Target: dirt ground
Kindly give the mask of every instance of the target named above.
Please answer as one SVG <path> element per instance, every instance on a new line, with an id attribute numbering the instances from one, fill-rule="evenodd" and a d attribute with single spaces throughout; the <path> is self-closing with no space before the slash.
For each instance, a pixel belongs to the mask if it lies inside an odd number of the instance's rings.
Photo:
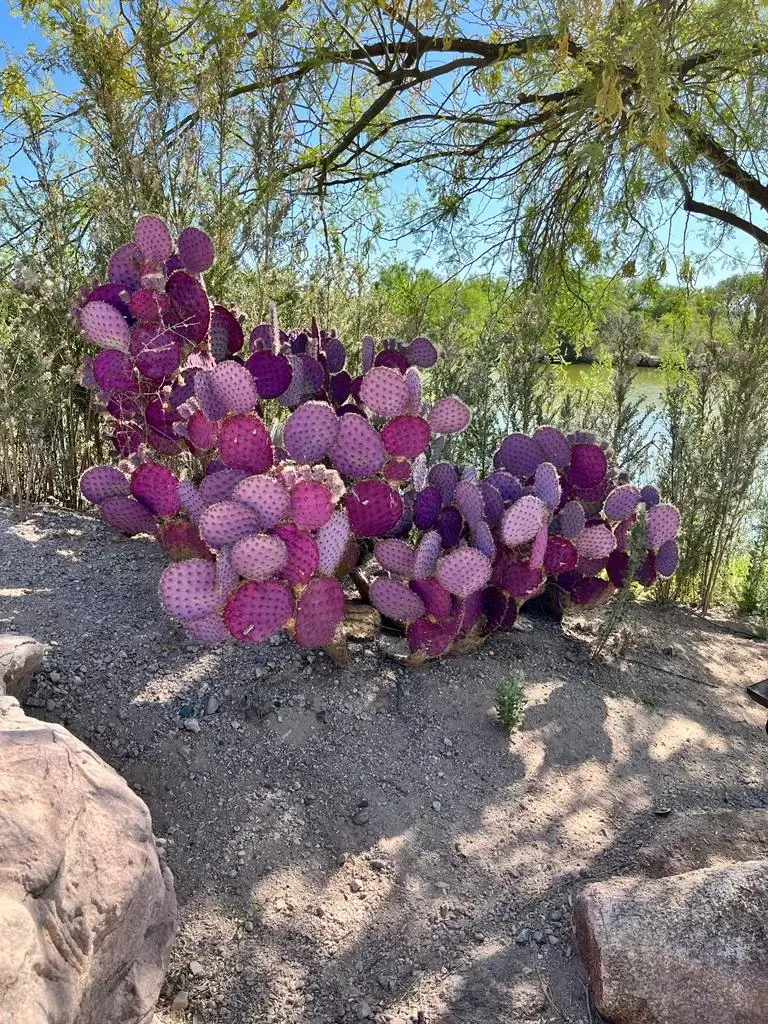
<path id="1" fill-rule="evenodd" d="M 597 1021 L 571 941 L 570 906 L 583 881 L 639 871 L 643 852 L 683 810 L 768 808 L 766 713 L 748 700 L 744 685 L 768 676 L 768 645 L 678 609 L 633 606 L 621 649 L 597 666 L 587 656 L 599 619 L 592 615 L 524 621 L 522 630 L 492 640 L 480 652 L 410 671 L 388 660 L 377 641 L 355 644 L 349 669 L 336 669 L 322 652 L 303 652 L 287 643 L 203 649 L 160 610 L 155 593 L 164 558 L 149 539 L 124 539 L 91 517 L 42 509 L 20 514 L 0 508 L 0 628 L 25 631 L 52 646 L 45 672 L 38 677 L 27 713 L 63 723 L 113 765 L 146 800 L 175 878 L 182 923 L 158 1017 L 159 1022 L 317 1024 L 362 1020 L 469 1024 Z M 492 713 L 496 687 L 514 669 L 523 669 L 528 704 L 523 730 L 508 740 Z"/>

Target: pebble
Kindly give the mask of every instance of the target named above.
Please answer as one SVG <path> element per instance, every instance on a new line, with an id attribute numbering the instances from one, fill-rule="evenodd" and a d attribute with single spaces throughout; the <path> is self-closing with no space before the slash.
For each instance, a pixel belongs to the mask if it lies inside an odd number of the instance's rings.
<path id="1" fill-rule="evenodd" d="M 176 993 L 170 1007 L 171 1011 L 183 1011 L 187 1009 L 189 1005 L 189 994 L 185 989 Z"/>
<path id="2" fill-rule="evenodd" d="M 53 671 L 49 673 L 49 677 L 52 683 L 56 684 L 60 682 L 62 677 L 58 671 Z"/>
<path id="3" fill-rule="evenodd" d="M 438 812 L 441 810 L 442 806 L 441 802 L 438 800 L 434 800 L 431 805 L 432 809 L 436 812 Z"/>
<path id="4" fill-rule="evenodd" d="M 553 946 L 558 945 L 560 941 L 556 935 L 549 935 L 548 940 L 549 944 Z"/>
<path id="5" fill-rule="evenodd" d="M 359 879 L 353 878 L 349 884 L 350 889 L 353 893 L 357 893 L 363 890 L 363 886 Z"/>
<path id="6" fill-rule="evenodd" d="M 199 722 L 196 718 L 192 717 L 183 720 L 183 726 L 185 730 L 195 733 L 199 733 L 201 729 Z"/>
<path id="7" fill-rule="evenodd" d="M 215 695 L 211 694 L 208 699 L 206 706 L 206 715 L 213 715 L 218 711 L 221 705 L 219 698 Z"/>
<path id="8" fill-rule="evenodd" d="M 555 921 L 561 921 L 563 917 L 563 913 L 562 909 L 558 908 L 551 911 L 550 916 L 550 920 Z"/>
<path id="9" fill-rule="evenodd" d="M 545 940 L 544 932 L 540 931 L 535 931 L 533 934 L 534 941 L 538 944 L 543 944 Z"/>
<path id="10" fill-rule="evenodd" d="M 202 964 L 197 961 L 191 961 L 189 965 L 189 970 L 193 977 L 196 977 L 204 973 L 204 969 Z"/>
<path id="11" fill-rule="evenodd" d="M 522 929 L 516 937 L 516 943 L 519 945 L 524 945 L 528 943 L 530 938 L 530 933 L 529 929 Z"/>
<path id="12" fill-rule="evenodd" d="M 364 1020 L 369 1019 L 374 1015 L 370 1006 L 367 1002 L 360 1002 L 356 1008 L 356 1015 L 358 1020 Z"/>
<path id="13" fill-rule="evenodd" d="M 371 860 L 371 866 L 374 870 L 379 871 L 384 871 L 388 866 L 388 862 L 385 860 L 377 858 Z"/>
<path id="14" fill-rule="evenodd" d="M 370 819 L 370 810 L 366 807 L 357 811 L 352 817 L 353 824 L 361 826 L 367 824 Z"/>

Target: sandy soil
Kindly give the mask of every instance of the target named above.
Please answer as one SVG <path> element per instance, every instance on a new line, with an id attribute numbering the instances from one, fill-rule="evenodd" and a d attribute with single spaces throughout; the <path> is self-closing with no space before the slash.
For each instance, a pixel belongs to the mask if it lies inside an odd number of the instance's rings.
<path id="1" fill-rule="evenodd" d="M 571 941 L 570 906 L 584 880 L 643 871 L 643 854 L 685 810 L 768 808 L 768 747 L 764 713 L 745 696 L 745 684 L 768 676 L 768 645 L 740 636 L 726 622 L 708 623 L 683 610 L 637 605 L 604 664 L 591 665 L 587 654 L 600 620 L 587 614 L 558 623 L 539 618 L 471 655 L 409 671 L 389 661 L 378 642 L 356 643 L 349 668 L 336 669 L 322 652 L 302 652 L 287 643 L 202 650 L 162 613 L 155 594 L 164 559 L 149 539 L 124 539 L 90 517 L 41 509 L 19 514 L 0 508 L 0 626 L 31 633 L 51 646 L 45 672 L 38 677 L 27 713 L 62 722 L 109 761 L 146 800 L 175 877 L 182 924 L 158 1017 L 159 1022 L 317 1024 L 363 1020 L 469 1024 L 597 1021 Z M 514 669 L 523 669 L 528 705 L 523 730 L 508 740 L 492 713 L 496 687 Z M 190 715 L 200 726 L 196 733 L 184 725 Z"/>

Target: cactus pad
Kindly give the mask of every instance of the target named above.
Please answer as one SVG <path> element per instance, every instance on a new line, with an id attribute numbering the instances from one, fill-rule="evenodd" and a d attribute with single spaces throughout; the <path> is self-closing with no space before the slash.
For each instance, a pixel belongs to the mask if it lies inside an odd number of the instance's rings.
<path id="1" fill-rule="evenodd" d="M 173 250 L 173 241 L 166 222 L 161 217 L 154 215 L 143 215 L 137 221 L 134 232 L 134 242 L 146 260 L 156 263 L 162 263 L 170 256 Z"/>
<path id="2" fill-rule="evenodd" d="M 159 592 L 162 603 L 169 614 L 183 621 L 192 621 L 203 618 L 220 610 L 223 604 L 223 599 L 216 589 L 216 565 L 209 559 L 191 559 L 169 565 L 163 572 L 160 581 Z"/>
<path id="3" fill-rule="evenodd" d="M 543 458 L 542 452 L 533 439 L 522 433 L 513 433 L 504 440 L 498 452 L 498 459 L 504 469 L 514 476 L 523 479 L 532 477 Z"/>
<path id="4" fill-rule="evenodd" d="M 334 465 L 343 476 L 358 478 L 376 475 L 384 463 L 386 454 L 380 435 L 363 417 L 353 414 L 339 418 L 339 429 L 336 441 L 329 454 Z"/>
<path id="5" fill-rule="evenodd" d="M 310 401 L 301 405 L 291 413 L 283 429 L 283 444 L 291 458 L 298 462 L 314 463 L 322 459 L 333 447 L 339 432 L 339 420 L 332 406 L 326 402 Z"/>
<path id="6" fill-rule="evenodd" d="M 107 349 L 100 352 L 93 361 L 93 375 L 98 386 L 108 392 L 118 392 L 122 393 L 138 391 L 138 382 L 135 374 L 133 361 L 128 355 L 121 351 L 113 349 Z"/>
<path id="7" fill-rule="evenodd" d="M 443 548 L 448 549 L 453 547 L 460 541 L 464 526 L 464 520 L 457 508 L 453 506 L 449 506 L 441 511 L 437 519 L 435 527 L 441 538 Z"/>
<path id="8" fill-rule="evenodd" d="M 244 366 L 232 361 L 226 361 L 219 364 L 212 373 L 211 382 L 214 394 L 220 407 L 224 409 L 226 413 L 248 413 L 254 409 L 258 401 L 259 396 L 252 376 Z"/>
<path id="9" fill-rule="evenodd" d="M 246 367 L 254 379 L 258 395 L 264 399 L 280 398 L 286 392 L 291 384 L 293 376 L 293 369 L 292 365 L 285 356 L 268 351 L 255 351 L 246 362 Z"/>
<path id="10" fill-rule="evenodd" d="M 665 504 L 659 504 L 652 507 L 648 513 L 648 544 L 650 548 L 657 549 L 667 542 L 676 538 L 680 524 L 680 514 L 676 506 Z"/>
<path id="11" fill-rule="evenodd" d="M 535 469 L 534 486 L 535 493 L 551 511 L 555 511 L 559 506 L 561 499 L 561 489 L 558 471 L 551 462 L 543 462 Z"/>
<path id="12" fill-rule="evenodd" d="M 237 501 L 247 506 L 256 513 L 263 527 L 272 528 L 289 514 L 291 502 L 288 493 L 281 482 L 268 476 L 254 475 L 239 481 L 231 493 Z"/>
<path id="13" fill-rule="evenodd" d="M 434 577 L 411 580 L 409 584 L 410 589 L 419 596 L 424 605 L 426 614 L 439 619 L 445 619 L 450 615 L 452 608 L 452 596 L 441 583 Z"/>
<path id="14" fill-rule="evenodd" d="M 175 313 L 173 328 L 180 337 L 191 343 L 199 343 L 205 339 L 210 326 L 211 312 L 208 296 L 203 287 L 196 279 L 183 271 L 177 271 L 170 276 L 166 285 L 166 292 L 171 300 Z"/>
<path id="15" fill-rule="evenodd" d="M 383 616 L 405 624 L 411 623 L 425 614 L 425 606 L 418 594 L 404 584 L 395 580 L 381 577 L 371 584 L 370 591 L 371 602 Z"/>
<path id="16" fill-rule="evenodd" d="M 111 526 L 120 532 L 130 535 L 145 533 L 155 535 L 157 526 L 154 517 L 142 503 L 131 497 L 125 496 L 116 496 L 107 498 L 102 502 L 100 507 L 102 518 Z"/>
<path id="17" fill-rule="evenodd" d="M 589 488 L 596 487 L 604 481 L 608 467 L 608 462 L 604 451 L 595 444 L 577 443 L 572 446 L 569 476 L 574 485 L 580 488 Z"/>
<path id="18" fill-rule="evenodd" d="M 160 516 L 172 516 L 177 514 L 181 507 L 178 487 L 179 483 L 178 479 L 173 472 L 162 465 L 157 463 L 145 463 L 137 468 L 134 472 L 131 479 L 131 493 L 155 515 Z"/>
<path id="19" fill-rule="evenodd" d="M 257 515 L 251 510 L 238 502 L 224 500 L 208 506 L 200 517 L 199 524 L 200 535 L 209 547 L 216 549 L 232 544 L 243 537 L 259 531 L 260 523 Z"/>
<path id="20" fill-rule="evenodd" d="M 496 554 L 496 546 L 490 526 L 485 520 L 481 520 L 476 526 L 473 531 L 473 543 L 476 548 L 493 561 Z"/>
<path id="21" fill-rule="evenodd" d="M 435 622 L 428 618 L 422 618 L 408 626 L 406 633 L 408 645 L 413 654 L 426 658 L 433 658 L 438 657 L 447 651 L 451 646 L 455 637 L 458 623 L 450 623 Z"/>
<path id="22" fill-rule="evenodd" d="M 384 446 L 391 455 L 411 459 L 415 458 L 427 449 L 431 436 L 431 429 L 428 422 L 420 416 L 402 415 L 391 420 L 382 428 L 381 435 Z"/>
<path id="23" fill-rule="evenodd" d="M 462 400 L 455 396 L 447 396 L 438 400 L 429 412 L 427 417 L 431 430 L 437 434 L 449 435 L 462 432 L 469 424 L 471 417 L 470 409 Z"/>
<path id="24" fill-rule="evenodd" d="M 585 527 L 586 519 L 583 507 L 577 501 L 573 500 L 567 503 L 560 511 L 558 515 L 560 524 L 560 531 L 563 537 L 569 540 L 573 540 L 578 537 Z"/>
<path id="25" fill-rule="evenodd" d="M 404 413 L 410 403 L 411 393 L 402 375 L 396 370 L 382 366 L 374 366 L 364 374 L 360 387 L 360 399 L 375 415 L 388 419 Z"/>
<path id="26" fill-rule="evenodd" d="M 219 431 L 219 448 L 222 461 L 230 468 L 240 470 L 249 474 L 263 473 L 273 465 L 274 454 L 269 435 L 260 417 L 255 414 L 236 414 L 226 418 Z"/>
<path id="27" fill-rule="evenodd" d="M 442 550 L 442 540 L 439 533 L 435 531 L 430 531 L 424 534 L 417 547 L 414 565 L 414 576 L 418 579 L 423 579 L 432 576 L 437 566 L 438 560 Z"/>
<path id="28" fill-rule="evenodd" d="M 454 466 L 449 463 L 441 462 L 431 467 L 427 477 L 427 483 L 431 486 L 436 487 L 440 492 L 443 504 L 447 504 L 452 501 L 458 482 L 458 475 Z"/>
<path id="29" fill-rule="evenodd" d="M 657 574 L 664 579 L 670 578 L 676 570 L 679 563 L 679 546 L 676 539 L 669 539 L 661 545 L 655 556 L 655 566 Z"/>
<path id="30" fill-rule="evenodd" d="M 161 381 L 173 376 L 179 368 L 181 358 L 179 340 L 171 331 L 164 331 L 160 333 L 153 333 L 153 337 L 147 337 L 135 353 L 136 365 L 142 375 L 152 381 Z"/>
<path id="31" fill-rule="evenodd" d="M 548 574 L 555 575 L 575 569 L 578 559 L 578 553 L 573 543 L 563 537 L 555 535 L 549 535 L 547 541 L 542 565 Z"/>
<path id="32" fill-rule="evenodd" d="M 274 532 L 285 544 L 288 550 L 288 562 L 280 569 L 280 576 L 292 584 L 303 584 L 309 581 L 319 567 L 319 552 L 316 542 L 308 533 L 291 523 L 286 523 L 276 527 Z"/>
<path id="33" fill-rule="evenodd" d="M 346 507 L 352 532 L 359 538 L 382 536 L 391 530 L 398 521 L 403 511 L 403 501 L 399 493 L 383 481 L 373 480 L 362 480 L 347 494 Z"/>
<path id="34" fill-rule="evenodd" d="M 140 286 L 139 268 L 141 260 L 141 254 L 133 242 L 129 242 L 119 247 L 110 259 L 107 272 L 109 281 L 132 292 L 138 290 Z"/>
<path id="35" fill-rule="evenodd" d="M 437 567 L 436 577 L 448 592 L 460 598 L 466 598 L 472 593 L 485 587 L 491 575 L 491 563 L 489 558 L 476 548 L 464 547 L 442 557 Z"/>
<path id="36" fill-rule="evenodd" d="M 633 515 L 641 499 L 640 491 L 635 487 L 629 484 L 625 484 L 613 489 L 608 495 L 604 502 L 603 513 L 608 521 L 619 522 L 627 519 Z"/>
<path id="37" fill-rule="evenodd" d="M 484 515 L 490 527 L 493 528 L 497 526 L 501 519 L 504 509 L 504 502 L 498 490 L 491 484 L 484 480 L 478 485 L 483 498 L 484 506 Z"/>
<path id="38" fill-rule="evenodd" d="M 335 574 L 342 560 L 350 538 L 350 530 L 348 517 L 346 512 L 340 510 L 333 513 L 327 523 L 319 529 L 315 535 L 315 541 L 318 553 L 318 571 L 324 575 L 330 576 Z"/>
<path id="39" fill-rule="evenodd" d="M 199 496 L 205 506 L 225 500 L 231 496 L 236 486 L 245 478 L 245 474 L 240 471 L 227 469 L 221 469 L 216 472 L 209 471 L 199 486 Z"/>
<path id="40" fill-rule="evenodd" d="M 233 570 L 240 576 L 252 581 L 261 581 L 266 580 L 277 574 L 288 562 L 288 550 L 286 544 L 277 536 L 266 534 L 251 534 L 240 539 L 232 547 L 230 558 Z"/>
<path id="41" fill-rule="evenodd" d="M 563 469 L 567 467 L 570 461 L 571 453 L 571 445 L 559 429 L 551 426 L 542 426 L 537 429 L 531 437 L 545 459 L 559 469 Z"/>
<path id="42" fill-rule="evenodd" d="M 574 544 L 580 557 L 587 559 L 606 559 L 616 546 L 616 538 L 608 527 L 603 525 L 593 525 L 587 527 L 574 539 Z"/>
<path id="43" fill-rule="evenodd" d="M 408 357 L 412 365 L 421 368 L 431 368 L 436 364 L 438 357 L 438 353 L 436 348 L 430 339 L 426 337 L 417 337 L 411 341 L 407 351 Z"/>
<path id="44" fill-rule="evenodd" d="M 411 545 L 400 539 L 391 538 L 378 541 L 374 548 L 374 555 L 383 569 L 407 580 L 412 578 L 414 574 L 415 558 L 415 550 Z"/>
<path id="45" fill-rule="evenodd" d="M 647 485 L 642 488 L 640 494 L 641 499 L 649 509 L 659 504 L 660 500 L 660 495 L 658 489 L 652 485 Z"/>
<path id="46" fill-rule="evenodd" d="M 293 520 L 298 526 L 308 530 L 315 530 L 325 525 L 333 513 L 333 504 L 328 488 L 322 483 L 311 480 L 302 480 L 296 484 L 291 493 L 291 511 Z"/>
<path id="47" fill-rule="evenodd" d="M 127 353 L 130 349 L 131 336 L 128 324 L 122 315 L 113 305 L 108 302 L 97 300 L 87 303 L 80 313 L 80 325 L 89 340 L 103 348 L 115 348 Z"/>
<path id="48" fill-rule="evenodd" d="M 474 528 L 485 515 L 485 505 L 482 493 L 477 484 L 467 480 L 463 480 L 458 483 L 455 491 L 453 500 L 457 508 L 469 526 Z"/>
<path id="49" fill-rule="evenodd" d="M 500 524 L 501 538 L 506 546 L 512 548 L 533 540 L 542 525 L 546 520 L 548 515 L 547 508 L 540 499 L 532 495 L 525 495 L 520 498 L 505 511 Z"/>
<path id="50" fill-rule="evenodd" d="M 215 259 L 215 252 L 212 240 L 207 233 L 195 227 L 187 227 L 181 231 L 178 240 L 178 248 L 180 257 L 187 270 L 196 274 L 205 273 L 212 267 Z"/>
<path id="51" fill-rule="evenodd" d="M 289 587 L 282 583 L 272 580 L 264 582 L 245 582 L 228 598 L 224 612 L 224 621 L 232 636 L 244 642 L 255 644 L 262 643 L 285 626 L 293 615 L 293 594 Z"/>
<path id="52" fill-rule="evenodd" d="M 294 633 L 297 643 L 302 647 L 325 646 L 331 643 L 338 627 L 344 618 L 345 608 L 345 599 L 343 590 L 339 581 L 334 579 L 314 579 L 309 584 L 300 597 L 297 604 Z"/>
<path id="53" fill-rule="evenodd" d="M 533 542 L 529 559 L 529 564 L 532 569 L 539 569 L 543 563 L 548 541 L 548 533 L 547 526 L 545 523 L 539 530 Z"/>
<path id="54" fill-rule="evenodd" d="M 490 484 L 498 491 L 505 502 L 510 501 L 515 501 L 523 495 L 523 489 L 521 484 L 519 478 L 504 470 L 496 470 L 485 479 L 484 483 Z"/>
<path id="55" fill-rule="evenodd" d="M 192 558 L 211 558 L 211 553 L 200 537 L 198 530 L 195 524 L 183 518 L 165 520 L 158 528 L 157 535 L 158 542 L 164 551 L 172 561 L 181 561 Z"/>
<path id="56" fill-rule="evenodd" d="M 115 467 L 111 466 L 98 466 L 85 470 L 80 479 L 80 489 L 83 496 L 90 502 L 94 504 L 100 504 L 109 498 L 119 496 L 128 496 L 130 492 L 130 483 L 126 476 Z"/>

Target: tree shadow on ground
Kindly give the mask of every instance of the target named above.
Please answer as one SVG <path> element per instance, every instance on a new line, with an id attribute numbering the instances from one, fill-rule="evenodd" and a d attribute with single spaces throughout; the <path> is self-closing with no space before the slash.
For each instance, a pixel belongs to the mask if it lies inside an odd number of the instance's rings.
<path id="1" fill-rule="evenodd" d="M 231 1024 L 352 1021 L 368 1010 L 404 1022 L 421 1011 L 434 1023 L 589 1021 L 590 1012 L 570 934 L 570 902 L 586 880 L 637 871 L 637 849 L 666 828 L 654 811 L 767 806 L 768 751 L 761 713 L 744 696 L 744 683 L 768 674 L 768 647 L 732 637 L 679 610 L 632 609 L 630 649 L 601 665 L 590 665 L 587 646 L 597 620 L 589 615 L 495 638 L 477 653 L 408 673 L 382 658 L 373 644 L 355 645 L 349 669 L 335 669 L 324 656 L 283 644 L 202 650 L 162 613 L 155 594 L 163 558 L 151 541 L 120 539 L 90 517 L 40 512 L 11 521 L 0 542 L 5 574 L 0 590 L 0 618 L 54 646 L 49 671 L 39 678 L 30 714 L 60 719 L 118 769 L 146 799 L 175 876 L 183 920 L 166 991 L 190 990 L 189 1021 Z M 528 705 L 524 730 L 508 742 L 491 713 L 496 687 L 513 666 L 523 668 Z M 179 712 L 196 714 L 201 732 L 185 730 Z M 187 967 L 194 959 L 204 970 L 193 977 Z M 212 695 L 220 708 L 205 716 Z M 161 1020 L 180 1019 L 160 1008 Z"/>

